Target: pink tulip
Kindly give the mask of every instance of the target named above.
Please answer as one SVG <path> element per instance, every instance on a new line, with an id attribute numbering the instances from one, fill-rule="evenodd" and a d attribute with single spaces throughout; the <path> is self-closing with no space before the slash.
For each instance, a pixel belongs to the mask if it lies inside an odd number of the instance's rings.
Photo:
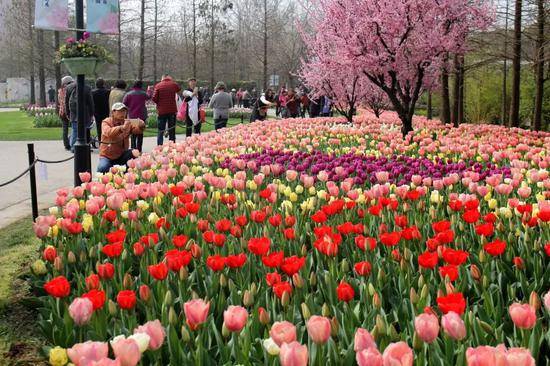
<path id="1" fill-rule="evenodd" d="M 413 366 L 413 358 L 414 358 L 412 349 L 406 343 L 401 341 L 402 342 L 392 343 L 387 346 L 383 353 L 384 366 Z"/>
<path id="2" fill-rule="evenodd" d="M 286 173 L 286 178 L 288 181 L 292 181 L 296 180 L 297 176 L 298 176 L 298 172 L 294 170 L 287 170 Z"/>
<path id="3" fill-rule="evenodd" d="M 374 340 L 371 334 L 368 330 L 362 328 L 358 328 L 355 333 L 354 340 L 354 351 L 357 352 L 370 348 L 377 348 L 376 342 Z"/>
<path id="4" fill-rule="evenodd" d="M 109 208 L 113 210 L 119 210 L 124 202 L 125 196 L 121 193 L 115 193 L 107 197 L 106 203 Z"/>
<path id="5" fill-rule="evenodd" d="M 98 361 L 102 359 L 107 358 L 109 350 L 107 343 L 101 342 L 96 342 L 88 341 L 84 343 L 75 344 L 72 348 L 67 349 L 67 354 L 71 361 L 73 363 L 77 366 L 85 366 L 90 363 L 94 361 Z"/>
<path id="6" fill-rule="evenodd" d="M 546 293 L 543 298 L 544 305 L 547 311 L 550 312 L 550 291 Z"/>
<path id="7" fill-rule="evenodd" d="M 506 350 L 504 346 L 495 347 L 485 346 L 480 346 L 475 348 L 469 347 L 466 352 L 466 356 L 467 366 L 506 366 L 507 364 L 505 356 Z"/>
<path id="8" fill-rule="evenodd" d="M 246 324 L 248 316 L 248 313 L 246 309 L 240 306 L 232 306 L 234 305 L 228 307 L 228 309 L 224 311 L 224 323 L 227 329 L 232 332 L 240 332 Z"/>
<path id="9" fill-rule="evenodd" d="M 91 199 L 91 200 L 86 201 L 86 205 L 85 205 L 87 213 L 93 216 L 97 214 L 98 213 L 100 209 L 99 205 L 95 200 Z"/>
<path id="10" fill-rule="evenodd" d="M 125 339 L 123 338 L 111 343 L 114 353 L 116 357 L 120 362 L 121 366 L 136 366 L 141 359 L 141 355 L 138 344 L 135 340 L 131 339 Z"/>
<path id="11" fill-rule="evenodd" d="M 274 342 L 280 347 L 284 343 L 290 343 L 296 340 L 296 327 L 291 323 L 287 321 L 280 322 L 275 322 L 272 327 L 269 333 Z"/>
<path id="12" fill-rule="evenodd" d="M 414 321 L 415 329 L 420 339 L 427 343 L 431 343 L 438 337 L 439 329 L 439 323 L 438 318 L 434 314 L 428 313 L 424 313 L 417 316 Z"/>
<path id="13" fill-rule="evenodd" d="M 509 313 L 515 326 L 522 329 L 529 329 L 533 328 L 537 320 L 536 311 L 531 305 L 527 304 L 513 303 L 509 308 Z"/>
<path id="14" fill-rule="evenodd" d="M 134 330 L 134 334 L 137 333 L 143 333 L 147 334 L 150 338 L 149 345 L 148 349 L 153 351 L 158 349 L 162 346 L 166 334 L 164 328 L 158 319 L 153 321 L 150 321 L 140 326 Z"/>
<path id="15" fill-rule="evenodd" d="M 81 326 L 89 322 L 93 313 L 93 303 L 87 298 L 75 298 L 70 305 L 68 309 L 70 317 L 71 317 L 76 325 Z"/>
<path id="16" fill-rule="evenodd" d="M 448 313 L 442 316 L 441 320 L 441 324 L 446 334 L 453 339 L 458 340 L 463 339 L 466 335 L 466 330 L 464 322 L 460 316 L 456 313 L 450 310 Z"/>
<path id="17" fill-rule="evenodd" d="M 80 174 L 79 172 L 79 177 L 82 182 L 85 183 L 89 182 L 91 179 L 91 174 L 88 172 L 81 172 Z"/>
<path id="18" fill-rule="evenodd" d="M 121 366 L 120 360 L 118 359 L 113 360 L 108 358 L 104 358 L 102 359 L 97 361 L 93 361 L 87 365 L 83 365 L 86 366 Z"/>
<path id="19" fill-rule="evenodd" d="M 35 233 L 35 235 L 39 238 L 43 238 L 48 235 L 50 227 L 50 226 L 47 221 L 41 216 L 39 216 L 36 220 L 36 221 L 33 225 L 33 229 Z"/>
<path id="20" fill-rule="evenodd" d="M 309 337 L 314 343 L 319 344 L 323 344 L 327 342 L 330 337 L 331 333 L 331 327 L 329 319 L 325 317 L 314 315 L 308 320 L 306 325 Z"/>
<path id="21" fill-rule="evenodd" d="M 517 192 L 520 197 L 524 199 L 528 198 L 531 194 L 531 188 L 529 187 L 520 187 L 522 188 L 518 188 Z"/>
<path id="22" fill-rule="evenodd" d="M 208 316 L 210 305 L 210 303 L 205 301 L 201 299 L 195 299 L 189 301 L 184 304 L 184 312 L 189 326 L 192 330 L 196 330 L 199 325 L 205 322 Z"/>
<path id="23" fill-rule="evenodd" d="M 306 346 L 295 341 L 290 343 L 283 343 L 279 354 L 279 358 L 281 366 L 306 366 L 308 363 L 308 350 Z"/>
<path id="24" fill-rule="evenodd" d="M 383 366 L 383 358 L 381 353 L 375 348 L 370 348 L 364 349 L 356 353 L 356 359 L 358 366 Z"/>
<path id="25" fill-rule="evenodd" d="M 506 353 L 506 357 L 507 365 L 512 366 L 535 366 L 535 360 L 528 349 L 522 348 L 510 348 Z"/>

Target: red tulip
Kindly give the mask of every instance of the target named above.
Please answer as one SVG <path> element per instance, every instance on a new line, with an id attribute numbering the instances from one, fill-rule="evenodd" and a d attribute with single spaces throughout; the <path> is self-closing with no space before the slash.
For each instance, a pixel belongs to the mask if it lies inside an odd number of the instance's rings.
<path id="1" fill-rule="evenodd" d="M 273 216 L 272 216 L 268 219 L 269 223 L 274 227 L 277 227 L 281 225 L 282 223 L 282 218 L 281 214 L 277 214 Z"/>
<path id="2" fill-rule="evenodd" d="M 437 265 L 438 261 L 438 256 L 437 252 L 430 252 L 428 251 L 423 253 L 418 256 L 418 262 L 421 267 L 425 268 L 432 269 Z"/>
<path id="3" fill-rule="evenodd" d="M 162 262 L 155 265 L 149 265 L 148 267 L 148 271 L 151 276 L 155 279 L 158 280 L 162 280 L 166 279 L 169 270 L 167 266 L 164 262 Z"/>
<path id="4" fill-rule="evenodd" d="M 266 279 L 267 284 L 271 287 L 280 282 L 281 282 L 281 276 L 280 274 L 276 272 L 271 272 L 273 273 L 267 273 L 265 277 Z"/>
<path id="5" fill-rule="evenodd" d="M 447 263 L 453 265 L 457 266 L 462 264 L 468 259 L 469 253 L 465 251 L 460 250 L 456 250 L 449 248 L 445 248 L 442 253 L 443 260 Z"/>
<path id="6" fill-rule="evenodd" d="M 347 302 L 351 301 L 354 297 L 355 292 L 354 291 L 353 287 L 351 285 L 344 281 L 342 281 L 338 286 L 336 290 L 337 290 L 337 298 L 341 301 Z"/>
<path id="7" fill-rule="evenodd" d="M 278 268 L 282 264 L 284 257 L 284 252 L 282 251 L 278 251 L 276 252 L 272 252 L 269 254 L 262 257 L 262 261 L 265 266 L 271 268 Z"/>
<path id="8" fill-rule="evenodd" d="M 226 239 L 226 237 L 224 234 L 216 233 L 213 236 L 213 242 L 216 246 L 221 247 L 223 247 L 225 243 Z"/>
<path id="9" fill-rule="evenodd" d="M 230 228 L 230 233 L 233 237 L 237 238 L 241 238 L 242 236 L 242 229 L 240 226 L 236 225 L 235 225 Z"/>
<path id="10" fill-rule="evenodd" d="M 291 276 L 300 271 L 300 269 L 304 266 L 306 258 L 304 257 L 292 256 L 284 259 L 280 267 L 283 272 L 289 276 Z"/>
<path id="11" fill-rule="evenodd" d="M 247 225 L 247 220 L 246 216 L 242 215 L 244 216 L 239 216 L 235 218 L 235 222 L 241 227 L 243 227 Z"/>
<path id="12" fill-rule="evenodd" d="M 466 302 L 464 298 L 462 293 L 453 293 L 446 296 L 438 297 L 436 301 L 441 311 L 445 314 L 449 312 L 449 311 L 453 311 L 461 316 L 463 314 L 466 307 Z"/>
<path id="13" fill-rule="evenodd" d="M 246 254 L 242 253 L 235 255 L 228 255 L 226 258 L 226 265 L 231 268 L 238 268 L 243 267 L 247 260 Z"/>
<path id="14" fill-rule="evenodd" d="M 122 309 L 128 310 L 134 308 L 134 307 L 136 303 L 136 295 L 134 291 L 130 290 L 122 290 L 117 294 L 117 298 L 116 299 L 119 306 Z"/>
<path id="15" fill-rule="evenodd" d="M 111 263 L 104 263 L 106 264 L 101 264 L 97 265 L 97 270 L 98 274 L 101 279 L 111 279 L 114 275 L 115 269 L 113 264 Z"/>
<path id="16" fill-rule="evenodd" d="M 457 266 L 452 265 L 449 265 L 445 266 L 440 266 L 439 268 L 439 272 L 442 278 L 449 277 L 450 281 L 455 281 L 458 277 L 459 275 Z"/>
<path id="17" fill-rule="evenodd" d="M 385 245 L 388 246 L 394 246 L 398 244 L 400 239 L 401 239 L 401 235 L 400 232 L 389 232 L 385 233 L 380 234 L 380 242 Z"/>
<path id="18" fill-rule="evenodd" d="M 101 252 L 110 258 L 114 258 L 119 257 L 122 253 L 124 247 L 122 242 L 118 242 L 116 243 L 104 245 Z"/>
<path id="19" fill-rule="evenodd" d="M 57 257 L 57 253 L 56 248 L 50 245 L 49 245 L 44 249 L 43 254 L 43 259 L 47 261 L 53 263 L 56 257 Z"/>
<path id="20" fill-rule="evenodd" d="M 279 281 L 281 282 L 274 283 L 272 286 L 274 292 L 276 296 L 280 299 L 281 299 L 284 293 L 287 292 L 290 296 L 292 293 L 292 287 L 290 283 L 286 281 Z"/>
<path id="21" fill-rule="evenodd" d="M 85 280 L 86 285 L 86 289 L 89 291 L 94 289 L 98 289 L 99 288 L 100 280 L 98 275 L 96 274 L 90 274 Z"/>
<path id="22" fill-rule="evenodd" d="M 185 235 L 177 235 L 172 238 L 172 243 L 173 243 L 175 247 L 180 248 L 184 247 L 186 244 L 188 240 L 188 237 Z"/>
<path id="23" fill-rule="evenodd" d="M 465 211 L 462 216 L 464 221 L 471 224 L 477 222 L 479 219 L 480 218 L 480 214 L 478 210 L 476 209 L 471 209 L 466 211 Z"/>
<path id="24" fill-rule="evenodd" d="M 358 235 L 354 240 L 357 247 L 362 250 L 365 251 L 367 248 L 371 251 L 375 249 L 377 244 L 375 239 L 371 237 L 365 237 L 362 235 Z"/>
<path id="25" fill-rule="evenodd" d="M 265 237 L 260 237 L 262 238 L 250 238 L 248 242 L 248 247 L 249 251 L 256 255 L 263 256 L 267 254 L 270 248 L 271 243 L 270 239 Z"/>
<path id="26" fill-rule="evenodd" d="M 220 271 L 224 269 L 225 265 L 225 257 L 223 257 L 219 255 L 208 256 L 206 263 L 208 267 L 214 271 Z"/>
<path id="27" fill-rule="evenodd" d="M 361 276 L 367 276 L 370 274 L 371 270 L 371 264 L 367 261 L 361 261 L 363 262 L 359 262 L 354 265 L 354 269 L 357 274 Z"/>
<path id="28" fill-rule="evenodd" d="M 294 226 L 296 222 L 296 217 L 294 216 L 289 216 L 285 217 L 285 226 L 290 227 Z"/>
<path id="29" fill-rule="evenodd" d="M 62 298 L 67 297 L 70 293 L 70 284 L 67 279 L 63 276 L 58 276 L 48 282 L 44 284 L 44 288 L 47 293 L 51 296 L 58 298 Z"/>
<path id="30" fill-rule="evenodd" d="M 147 302 L 149 300 L 151 292 L 150 288 L 146 285 L 141 285 L 139 288 L 139 296 L 142 301 Z"/>
<path id="31" fill-rule="evenodd" d="M 449 230 L 451 227 L 451 222 L 447 220 L 443 220 L 438 222 L 432 223 L 432 227 L 435 232 L 437 233 Z"/>
<path id="32" fill-rule="evenodd" d="M 82 298 L 86 298 L 90 300 L 92 302 L 94 311 L 102 308 L 106 300 L 106 296 L 104 291 L 94 289 L 86 293 L 81 296 Z"/>
<path id="33" fill-rule="evenodd" d="M 225 232 L 229 231 L 232 225 L 232 222 L 228 219 L 221 219 L 215 223 L 215 227 L 217 231 L 221 232 Z"/>
<path id="34" fill-rule="evenodd" d="M 295 233 L 294 228 L 290 227 L 283 230 L 283 233 L 286 239 L 289 240 L 294 240 L 295 238 Z"/>
<path id="35" fill-rule="evenodd" d="M 120 229 L 113 232 L 107 233 L 105 236 L 108 242 L 111 243 L 124 242 L 124 241 L 126 237 L 127 233 L 124 229 Z"/>
<path id="36" fill-rule="evenodd" d="M 484 250 L 489 254 L 492 256 L 499 256 L 504 253 L 504 252 L 506 248 L 506 243 L 503 241 L 497 239 L 493 241 L 484 245 Z"/>
<path id="37" fill-rule="evenodd" d="M 488 222 L 489 223 L 485 223 L 477 225 L 475 229 L 477 235 L 482 236 L 488 237 L 494 234 L 494 226 L 492 223 Z"/>

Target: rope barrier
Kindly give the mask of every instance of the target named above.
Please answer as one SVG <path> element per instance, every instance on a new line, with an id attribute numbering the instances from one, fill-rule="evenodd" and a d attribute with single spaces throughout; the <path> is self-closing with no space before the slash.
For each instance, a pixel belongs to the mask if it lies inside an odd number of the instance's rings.
<path id="1" fill-rule="evenodd" d="M 28 173 L 36 164 L 38 160 L 39 159 L 35 159 L 33 163 L 26 169 L 21 173 L 15 177 L 8 181 L 3 183 L 0 183 L 0 187 L 3 187 L 8 185 L 16 181 Z"/>
<path id="2" fill-rule="evenodd" d="M 55 161 L 43 160 L 39 158 L 36 159 L 37 162 L 40 162 L 48 164 L 53 164 L 62 163 L 68 161 L 72 159 L 74 159 L 74 155 L 72 155 L 64 159 Z"/>

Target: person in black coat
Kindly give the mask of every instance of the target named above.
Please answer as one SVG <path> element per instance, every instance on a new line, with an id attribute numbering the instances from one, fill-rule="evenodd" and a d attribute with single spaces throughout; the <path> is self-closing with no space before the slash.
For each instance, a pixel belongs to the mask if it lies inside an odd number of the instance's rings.
<path id="1" fill-rule="evenodd" d="M 92 92 L 92 96 L 94 104 L 94 116 L 96 125 L 98 140 L 101 136 L 101 128 L 102 122 L 105 118 L 109 117 L 109 98 L 110 90 L 106 88 L 105 81 L 101 78 L 96 79 L 96 88 Z"/>
<path id="2" fill-rule="evenodd" d="M 78 118 L 77 113 L 77 82 L 72 82 L 66 87 L 65 104 L 65 109 L 71 123 L 71 138 L 70 140 L 71 148 L 74 152 L 74 145 L 77 139 L 77 122 Z M 92 96 L 91 89 L 87 84 L 84 87 L 84 126 L 86 130 L 86 139 L 89 144 L 90 140 L 90 130 L 92 118 L 94 115 L 94 104 Z"/>

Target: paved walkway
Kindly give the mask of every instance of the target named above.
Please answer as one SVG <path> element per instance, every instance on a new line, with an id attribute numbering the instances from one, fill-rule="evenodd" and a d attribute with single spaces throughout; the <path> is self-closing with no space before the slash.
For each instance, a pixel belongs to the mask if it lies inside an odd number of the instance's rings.
<path id="1" fill-rule="evenodd" d="M 39 209 L 45 209 L 53 205 L 57 189 L 64 187 L 71 187 L 73 183 L 74 159 L 70 161 L 58 164 L 44 164 L 40 163 L 36 164 L 37 186 Z M 0 228 L 32 214 L 30 195 L 29 175 L 28 174 L 11 184 L 0 188 Z M 27 142 L 23 141 L 12 142 L 8 141 L 0 141 L 0 182 L 5 182 L 17 175 L 28 167 Z M 37 157 L 46 160 L 59 160 L 67 157 L 72 154 L 64 149 L 61 141 L 36 141 L 35 146 L 35 153 Z M 156 137 L 149 137 L 144 139 L 144 151 L 150 151 L 156 144 Z M 95 171 L 98 157 L 97 150 L 92 155 L 92 171 Z M 177 140 L 183 139 L 184 135 L 178 135 Z"/>
<path id="2" fill-rule="evenodd" d="M 0 112 L 12 112 L 19 111 L 19 108 L 3 107 L 1 109 L 0 107 Z"/>

